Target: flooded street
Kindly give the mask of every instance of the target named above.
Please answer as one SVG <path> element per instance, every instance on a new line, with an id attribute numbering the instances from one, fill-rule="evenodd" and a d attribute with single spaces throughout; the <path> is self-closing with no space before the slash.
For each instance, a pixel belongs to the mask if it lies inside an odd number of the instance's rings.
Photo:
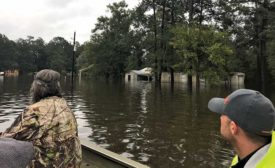
<path id="1" fill-rule="evenodd" d="M 154 168 L 178 168 L 182 167 L 191 168 L 217 168 L 228 167 L 232 155 L 232 151 L 230 145 L 223 141 L 219 133 L 219 116 L 208 111 L 207 106 L 208 101 L 211 97 L 218 96 L 225 96 L 232 91 L 221 88 L 203 88 L 198 91 L 195 90 L 191 91 L 184 85 L 175 84 L 173 90 L 168 83 L 163 83 L 161 88 L 156 88 L 154 83 L 141 82 L 137 83 L 111 82 L 107 82 L 96 80 L 84 80 L 80 81 L 76 81 L 72 91 L 70 81 L 62 80 L 62 85 L 64 96 L 75 113 L 78 122 L 79 130 L 79 137 L 86 138 L 105 148 Z M 11 78 L 0 78 L 0 125 L 1 131 L 6 129 L 30 102 L 29 90 L 32 80 L 32 76 L 27 77 Z"/>

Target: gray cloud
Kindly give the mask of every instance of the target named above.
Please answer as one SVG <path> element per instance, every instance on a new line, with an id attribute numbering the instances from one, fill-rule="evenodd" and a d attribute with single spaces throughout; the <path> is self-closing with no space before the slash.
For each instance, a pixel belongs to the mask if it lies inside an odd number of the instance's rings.
<path id="1" fill-rule="evenodd" d="M 0 33 L 6 35 L 10 39 L 15 40 L 19 38 L 25 38 L 29 35 L 33 36 L 36 38 L 41 37 L 47 42 L 54 37 L 59 36 L 63 37 L 69 41 L 72 41 L 73 33 L 75 30 L 77 34 L 77 40 L 82 43 L 90 39 L 91 34 L 91 30 L 96 22 L 98 17 L 102 15 L 106 15 L 106 5 L 114 2 L 118 2 L 120 0 L 24 0 L 26 1 L 18 0 L 10 0 L 8 1 L 3 1 L 1 5 L 0 14 Z M 126 0 L 130 7 L 134 7 L 140 0 Z"/>
<path id="2" fill-rule="evenodd" d="M 63 8 L 71 4 L 72 3 L 79 1 L 77 0 L 46 0 L 45 4 L 47 4 L 45 5 L 49 7 L 52 8 L 50 7 L 57 8 Z"/>

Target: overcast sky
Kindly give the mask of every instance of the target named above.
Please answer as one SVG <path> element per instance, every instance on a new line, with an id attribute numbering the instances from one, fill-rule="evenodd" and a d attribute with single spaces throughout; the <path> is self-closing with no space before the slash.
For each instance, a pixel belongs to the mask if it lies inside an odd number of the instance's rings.
<path id="1" fill-rule="evenodd" d="M 98 17 L 103 15 L 107 15 L 107 5 L 115 2 L 119 2 L 119 0 L 0 0 L 0 33 L 6 35 L 11 40 L 16 40 L 19 38 L 26 38 L 30 35 L 36 38 L 41 37 L 47 42 L 54 37 L 59 36 L 63 37 L 71 43 L 73 40 L 73 32 L 76 31 L 76 40 L 82 43 L 90 39 L 91 29 L 93 29 Z M 141 0 L 125 0 L 131 9 L 136 6 Z"/>

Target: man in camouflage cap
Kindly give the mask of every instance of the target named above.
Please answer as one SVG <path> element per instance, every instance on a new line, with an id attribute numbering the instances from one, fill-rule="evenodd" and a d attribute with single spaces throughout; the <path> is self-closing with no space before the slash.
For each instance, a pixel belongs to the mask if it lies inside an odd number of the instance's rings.
<path id="1" fill-rule="evenodd" d="M 33 168 L 74 168 L 79 168 L 82 159 L 81 146 L 78 136 L 76 118 L 61 95 L 61 90 L 59 81 L 60 79 L 60 74 L 52 70 L 46 69 L 38 72 L 36 75 L 31 88 L 31 93 L 33 104 L 28 107 L 18 116 L 14 122 L 1 136 L 10 137 L 19 140 L 28 141 L 32 142 L 34 146 L 34 158 L 28 167 Z"/>

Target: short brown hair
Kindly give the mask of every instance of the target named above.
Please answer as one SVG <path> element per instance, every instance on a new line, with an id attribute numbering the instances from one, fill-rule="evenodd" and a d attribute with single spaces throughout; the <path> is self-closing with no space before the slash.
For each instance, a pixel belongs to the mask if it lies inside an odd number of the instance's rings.
<path id="1" fill-rule="evenodd" d="M 245 130 L 244 131 L 244 132 L 248 138 L 250 138 L 252 141 L 264 144 L 267 144 L 271 142 L 271 134 L 269 135 L 261 135 L 249 132 Z"/>

